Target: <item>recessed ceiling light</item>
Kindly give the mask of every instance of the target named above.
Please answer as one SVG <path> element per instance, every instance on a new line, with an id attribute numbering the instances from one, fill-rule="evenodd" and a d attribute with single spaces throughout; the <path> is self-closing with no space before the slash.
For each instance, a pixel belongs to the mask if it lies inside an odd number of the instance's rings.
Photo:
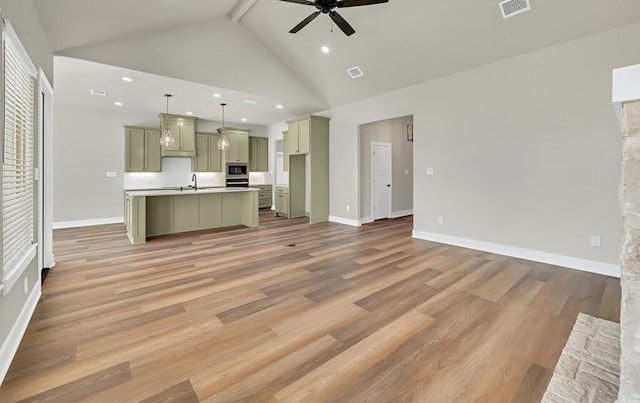
<path id="1" fill-rule="evenodd" d="M 283 109 L 284 107 L 284 106 L 280 104 L 275 106 L 277 107 L 275 108 L 279 109 Z"/>
<path id="2" fill-rule="evenodd" d="M 255 100 L 251 100 L 247 99 L 248 100 L 243 100 L 242 103 L 246 104 L 255 105 L 259 102 Z"/>
<path id="3" fill-rule="evenodd" d="M 130 77 L 125 77 L 127 76 L 123 77 L 122 76 L 122 80 L 126 82 L 131 82 L 134 80 Z"/>
<path id="4" fill-rule="evenodd" d="M 193 112 L 187 111 L 189 112 L 186 112 L 187 115 L 193 115 Z"/>
<path id="5" fill-rule="evenodd" d="M 326 54 L 330 53 L 330 48 L 326 46 L 322 46 L 321 49 L 322 52 Z"/>
<path id="6" fill-rule="evenodd" d="M 221 94 L 217 93 L 214 93 L 213 96 L 215 98 L 221 98 Z"/>
<path id="7" fill-rule="evenodd" d="M 240 119 L 243 121 L 241 122 L 247 122 L 247 119 L 245 118 Z"/>
<path id="8" fill-rule="evenodd" d="M 101 96 L 107 97 L 107 91 L 101 90 L 97 90 L 93 89 L 89 91 L 92 95 Z"/>
<path id="9" fill-rule="evenodd" d="M 119 106 L 123 106 L 123 103 L 121 102 L 114 102 L 114 105 Z"/>

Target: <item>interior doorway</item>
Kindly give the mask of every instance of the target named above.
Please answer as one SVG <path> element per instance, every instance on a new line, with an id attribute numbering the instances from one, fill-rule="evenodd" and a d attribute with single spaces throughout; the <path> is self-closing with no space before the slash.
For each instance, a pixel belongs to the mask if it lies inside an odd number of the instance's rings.
<path id="1" fill-rule="evenodd" d="M 371 208 L 373 220 L 391 218 L 392 180 L 392 143 L 371 142 L 371 174 L 372 182 L 371 187 L 372 191 L 372 195 L 371 199 L 372 203 Z"/>
<path id="2" fill-rule="evenodd" d="M 358 220 L 360 224 L 365 224 L 381 218 L 396 218 L 413 215 L 413 207 L 414 172 L 413 166 L 413 115 L 383 120 L 359 125 L 359 211 Z M 388 145 L 388 156 L 385 149 L 379 149 L 381 154 L 374 156 L 374 148 L 376 144 Z M 387 161 L 390 166 L 389 171 L 375 172 L 374 167 L 380 165 L 384 167 Z M 373 178 L 378 175 L 382 177 L 376 179 L 375 187 Z"/>

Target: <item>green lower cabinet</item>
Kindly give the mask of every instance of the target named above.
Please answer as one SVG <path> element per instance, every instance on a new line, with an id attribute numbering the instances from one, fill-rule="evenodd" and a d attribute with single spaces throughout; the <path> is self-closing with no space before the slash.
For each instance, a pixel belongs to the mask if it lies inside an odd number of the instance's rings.
<path id="1" fill-rule="evenodd" d="M 287 187 L 276 186 L 275 194 L 276 200 L 275 204 L 276 210 L 276 215 L 280 216 L 289 217 L 289 192 Z"/>

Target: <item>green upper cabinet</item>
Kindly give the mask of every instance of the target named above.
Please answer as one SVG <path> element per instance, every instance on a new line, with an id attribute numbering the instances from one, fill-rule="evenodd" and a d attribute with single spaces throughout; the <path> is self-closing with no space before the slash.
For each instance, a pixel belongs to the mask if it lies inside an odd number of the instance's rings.
<path id="1" fill-rule="evenodd" d="M 160 131 L 156 129 L 149 129 L 127 126 L 125 129 L 125 172 L 161 172 L 161 158 Z"/>
<path id="2" fill-rule="evenodd" d="M 249 163 L 249 132 L 232 129 L 226 129 L 230 146 L 226 153 L 226 162 L 236 162 Z"/>
<path id="3" fill-rule="evenodd" d="M 167 123 L 176 141 L 174 145 L 170 147 L 162 147 L 161 155 L 164 157 L 185 157 L 192 158 L 196 156 L 195 123 L 195 118 L 193 117 L 167 114 L 160 114 L 161 126 L 162 131 Z"/>
<path id="4" fill-rule="evenodd" d="M 289 171 L 289 154 L 290 156 L 289 149 L 289 135 L 288 131 L 284 131 L 286 132 L 283 132 L 284 152 L 283 167 L 283 171 Z"/>
<path id="5" fill-rule="evenodd" d="M 287 122 L 289 127 L 288 133 L 289 155 L 293 155 L 308 154 L 310 151 L 310 118 L 309 117 Z"/>
<path id="6" fill-rule="evenodd" d="M 249 168 L 250 172 L 268 172 L 268 138 L 260 137 L 249 137 Z"/>
<path id="7" fill-rule="evenodd" d="M 218 148 L 219 135 L 213 134 L 196 134 L 196 157 L 192 159 L 192 170 L 195 172 L 221 172 L 221 152 Z"/>

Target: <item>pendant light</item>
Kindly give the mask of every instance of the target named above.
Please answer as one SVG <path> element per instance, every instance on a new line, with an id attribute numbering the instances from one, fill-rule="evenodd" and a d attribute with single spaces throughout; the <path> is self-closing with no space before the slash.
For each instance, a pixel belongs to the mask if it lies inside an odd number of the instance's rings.
<path id="1" fill-rule="evenodd" d="M 218 141 L 218 149 L 221 150 L 228 150 L 230 146 L 230 144 L 227 136 L 227 132 L 225 126 L 225 119 L 224 114 L 226 103 L 221 103 L 222 109 L 222 128 L 217 130 L 219 131 L 220 137 Z"/>
<path id="2" fill-rule="evenodd" d="M 172 147 L 175 143 L 175 139 L 170 130 L 170 125 L 168 121 L 168 116 L 165 121 L 164 129 L 160 140 L 160 144 L 165 148 Z M 166 98 L 166 110 L 167 116 L 169 113 L 169 98 L 173 95 L 169 94 L 163 94 Z"/>

